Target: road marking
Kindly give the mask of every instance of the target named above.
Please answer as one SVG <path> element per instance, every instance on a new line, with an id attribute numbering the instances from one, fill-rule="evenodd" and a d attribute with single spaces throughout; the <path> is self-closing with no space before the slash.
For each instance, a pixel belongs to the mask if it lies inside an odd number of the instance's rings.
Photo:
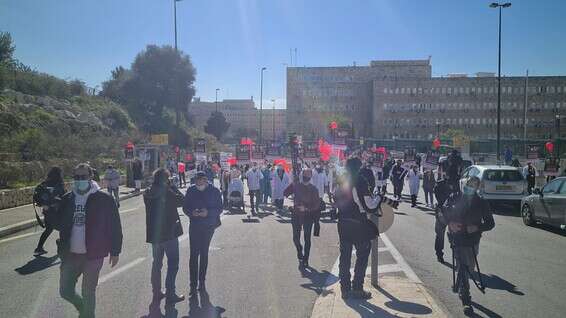
<path id="1" fill-rule="evenodd" d="M 39 234 L 40 234 L 44 231 L 40 231 L 36 232 L 28 233 L 12 237 L 6 239 L 0 240 L 0 244 L 4 243 L 18 239 L 27 237 Z"/>
<path id="2" fill-rule="evenodd" d="M 139 264 L 144 261 L 147 257 L 140 257 L 129 263 L 123 266 L 118 268 L 111 272 L 103 276 L 99 279 L 99 283 L 101 284 L 116 276 L 129 269 Z"/>
<path id="3" fill-rule="evenodd" d="M 408 278 L 417 283 L 422 283 L 422 282 L 412 269 L 406 262 L 400 253 L 394 246 L 387 236 L 384 234 L 380 234 L 383 243 L 389 248 L 389 251 L 398 264 L 403 270 L 407 276 Z"/>

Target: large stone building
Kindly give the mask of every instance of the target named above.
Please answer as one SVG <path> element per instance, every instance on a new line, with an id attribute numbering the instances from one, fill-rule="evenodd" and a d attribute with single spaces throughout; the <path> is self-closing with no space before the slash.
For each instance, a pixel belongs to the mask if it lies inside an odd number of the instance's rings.
<path id="1" fill-rule="evenodd" d="M 347 118 L 353 127 L 353 135 L 382 139 L 401 138 L 430 139 L 438 133 L 451 128 L 463 129 L 472 139 L 494 139 L 496 134 L 497 80 L 493 73 L 477 73 L 473 78 L 463 74 L 454 74 L 443 77 L 432 77 L 430 60 L 410 60 L 406 61 L 372 61 L 369 66 L 329 67 L 295 67 L 287 69 L 287 89 L 288 131 L 309 135 L 324 136 L 327 132 L 328 118 L 338 115 Z M 525 95 L 527 99 L 527 133 L 529 138 L 548 138 L 554 131 L 556 116 L 566 115 L 566 76 L 530 76 L 528 80 L 528 88 L 525 94 L 525 77 L 502 77 L 501 118 L 501 128 L 502 138 L 510 139 L 523 138 Z M 561 131 L 562 137 L 566 136 L 565 126 Z"/>
<path id="2" fill-rule="evenodd" d="M 218 111 L 222 112 L 230 126 L 226 136 L 228 138 L 238 138 L 244 136 L 257 138 L 259 131 L 260 111 L 255 106 L 253 99 L 227 99 L 217 102 L 219 103 L 201 101 L 200 98 L 194 98 L 188 108 L 188 112 L 194 123 L 198 128 L 203 129 L 207 121 L 218 106 Z M 284 109 L 268 109 L 264 108 L 262 116 L 262 131 L 264 140 L 270 140 L 284 138 L 286 129 L 286 113 Z"/>

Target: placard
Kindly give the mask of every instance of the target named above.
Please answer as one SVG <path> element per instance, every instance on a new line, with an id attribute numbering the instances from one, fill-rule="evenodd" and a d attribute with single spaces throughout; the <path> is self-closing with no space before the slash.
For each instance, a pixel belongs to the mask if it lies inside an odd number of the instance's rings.
<path id="1" fill-rule="evenodd" d="M 527 145 L 527 159 L 531 160 L 534 159 L 538 159 L 541 147 L 540 145 Z"/>
<path id="2" fill-rule="evenodd" d="M 263 145 L 254 144 L 251 148 L 251 156 L 252 160 L 257 161 L 263 161 L 265 158 L 265 146 Z"/>
<path id="3" fill-rule="evenodd" d="M 304 156 L 303 154 L 304 159 L 319 159 L 320 155 L 318 145 L 318 143 L 314 142 L 304 143 Z"/>
<path id="4" fill-rule="evenodd" d="M 250 149 L 250 145 L 237 145 L 236 148 L 236 159 L 237 159 L 239 163 L 245 163 L 250 161 L 251 159 Z"/>
<path id="5" fill-rule="evenodd" d="M 416 159 L 416 149 L 414 148 L 406 148 L 404 152 L 404 161 L 407 162 L 414 162 Z"/>
<path id="6" fill-rule="evenodd" d="M 200 139 L 196 139 L 195 142 L 194 149 L 195 153 L 206 153 L 206 139 L 202 138 L 198 138 Z"/>
<path id="7" fill-rule="evenodd" d="M 383 153 L 375 153 L 373 156 L 374 163 L 373 163 L 375 167 L 382 168 L 384 167 L 384 163 L 385 161 L 384 159 L 385 157 Z"/>
<path id="8" fill-rule="evenodd" d="M 281 144 L 277 143 L 270 143 L 267 148 L 266 151 L 266 155 L 267 159 L 272 160 L 278 158 L 280 158 L 282 155 L 282 148 Z"/>
<path id="9" fill-rule="evenodd" d="M 210 154 L 211 161 L 219 164 L 220 162 L 220 153 L 218 152 L 214 152 Z"/>
<path id="10" fill-rule="evenodd" d="M 346 145 L 346 141 L 349 135 L 349 130 L 343 129 L 337 129 L 335 133 L 334 134 L 334 144 L 339 145 Z"/>
<path id="11" fill-rule="evenodd" d="M 400 151 L 393 151 L 393 149 L 390 153 L 391 157 L 395 160 L 405 159 L 404 158 L 404 153 Z"/>
<path id="12" fill-rule="evenodd" d="M 160 145 L 168 145 L 168 134 L 153 134 L 155 135 L 151 135 L 151 144 Z"/>
<path id="13" fill-rule="evenodd" d="M 229 160 L 232 156 L 232 154 L 230 153 L 224 152 L 220 152 L 219 155 L 219 159 L 221 168 L 224 170 L 228 170 L 230 169 L 230 165 Z"/>

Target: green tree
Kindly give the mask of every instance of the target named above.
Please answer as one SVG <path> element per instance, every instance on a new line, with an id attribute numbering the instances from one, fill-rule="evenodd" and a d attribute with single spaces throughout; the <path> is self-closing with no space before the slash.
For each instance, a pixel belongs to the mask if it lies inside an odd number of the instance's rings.
<path id="1" fill-rule="evenodd" d="M 215 111 L 211 115 L 208 120 L 204 128 L 204 131 L 214 136 L 219 140 L 221 139 L 223 135 L 227 132 L 231 124 L 227 122 L 222 112 Z"/>
<path id="2" fill-rule="evenodd" d="M 13 44 L 12 38 L 9 32 L 0 32 L 0 64 L 11 64 L 13 61 L 13 54 L 15 50 L 15 46 Z"/>

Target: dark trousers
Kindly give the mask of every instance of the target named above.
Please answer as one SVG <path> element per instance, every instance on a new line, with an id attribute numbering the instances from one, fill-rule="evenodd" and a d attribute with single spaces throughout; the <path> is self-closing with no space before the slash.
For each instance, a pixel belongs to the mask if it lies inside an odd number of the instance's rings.
<path id="1" fill-rule="evenodd" d="M 183 173 L 179 173 L 179 187 L 181 188 L 185 186 L 186 186 L 186 176 L 184 171 Z"/>
<path id="2" fill-rule="evenodd" d="M 168 296 L 175 295 L 176 288 L 175 287 L 176 277 L 179 266 L 179 246 L 178 237 L 164 242 L 152 244 L 153 264 L 152 262 L 151 278 L 152 290 L 154 295 L 159 295 L 161 292 L 161 271 L 163 263 L 163 259 L 166 254 L 167 257 L 167 271 L 165 283 L 166 293 Z"/>
<path id="3" fill-rule="evenodd" d="M 47 222 L 45 222 L 45 228 L 43 232 L 40 237 L 40 238 L 38 242 L 37 249 L 43 249 L 44 244 L 47 239 L 53 231 L 53 227 Z"/>
<path id="4" fill-rule="evenodd" d="M 268 199 L 270 196 L 268 192 L 262 192 L 261 195 L 262 193 L 261 197 L 262 195 L 262 202 L 263 204 L 267 204 L 268 203 Z"/>
<path id="5" fill-rule="evenodd" d="M 432 190 L 427 190 L 429 189 L 425 190 L 424 189 L 425 199 L 426 204 L 429 204 L 429 201 L 431 205 L 434 204 L 434 194 Z"/>
<path id="6" fill-rule="evenodd" d="M 261 194 L 260 190 L 249 190 L 250 202 L 252 212 L 257 211 L 259 211 L 259 206 L 261 198 Z M 255 205 L 254 202 L 254 198 L 255 200 Z"/>
<path id="7" fill-rule="evenodd" d="M 395 181 L 393 182 L 394 190 L 394 196 L 398 197 L 400 199 L 401 197 L 404 184 L 403 181 Z"/>
<path id="8" fill-rule="evenodd" d="M 311 241 L 311 236 L 313 225 L 313 220 L 300 220 L 295 217 L 292 221 L 293 237 L 293 241 L 295 246 L 297 250 L 297 255 L 298 259 L 308 262 L 309 257 L 310 253 Z M 301 230 L 303 230 L 304 234 L 304 251 L 300 239 Z"/>
<path id="9" fill-rule="evenodd" d="M 349 291 L 353 288 L 355 290 L 363 290 L 364 279 L 371 249 L 371 241 L 367 241 L 358 243 L 352 243 L 340 237 L 340 248 L 339 269 L 339 273 L 341 288 L 343 292 Z M 351 282 L 351 272 L 350 274 L 352 251 L 354 246 L 356 250 L 356 262 L 354 268 L 354 278 Z"/>
<path id="10" fill-rule="evenodd" d="M 470 285 L 469 283 L 471 271 L 475 270 L 475 259 L 477 255 L 479 244 L 474 246 L 454 246 L 453 251 L 455 258 L 456 262 L 457 274 L 456 285 L 458 289 L 458 293 L 463 305 L 471 305 Z"/>
<path id="11" fill-rule="evenodd" d="M 119 189 L 118 187 L 114 188 L 108 187 L 107 189 L 108 191 L 114 198 L 118 207 L 120 207 L 119 194 Z"/>
<path id="12" fill-rule="evenodd" d="M 417 200 L 417 195 L 411 195 L 411 202 L 412 206 L 416 206 Z"/>
<path id="13" fill-rule="evenodd" d="M 208 254 L 210 245 L 214 232 L 214 227 L 207 225 L 191 223 L 189 227 L 190 254 L 189 261 L 189 265 L 190 287 L 193 288 L 197 286 L 197 282 L 203 284 L 206 278 L 208 263 Z"/>
<path id="14" fill-rule="evenodd" d="M 438 217 L 436 217 L 435 222 L 435 235 L 436 233 L 435 242 L 435 251 L 437 256 L 442 257 L 443 257 L 444 253 L 443 254 L 445 235 L 447 225 L 441 221 L 440 221 Z"/>
<path id="15" fill-rule="evenodd" d="M 533 177 L 532 179 L 528 177 L 527 178 L 527 189 L 529 194 L 532 194 L 533 189 L 535 186 L 535 178 Z"/>
<path id="16" fill-rule="evenodd" d="M 85 254 L 76 254 L 70 253 L 62 258 L 60 273 L 60 294 L 62 298 L 73 304 L 80 314 L 80 318 L 95 317 L 96 289 L 98 282 L 99 274 L 103 264 L 104 258 L 88 260 Z M 82 275 L 82 289 L 81 296 L 77 295 L 75 288 L 78 278 Z"/>

